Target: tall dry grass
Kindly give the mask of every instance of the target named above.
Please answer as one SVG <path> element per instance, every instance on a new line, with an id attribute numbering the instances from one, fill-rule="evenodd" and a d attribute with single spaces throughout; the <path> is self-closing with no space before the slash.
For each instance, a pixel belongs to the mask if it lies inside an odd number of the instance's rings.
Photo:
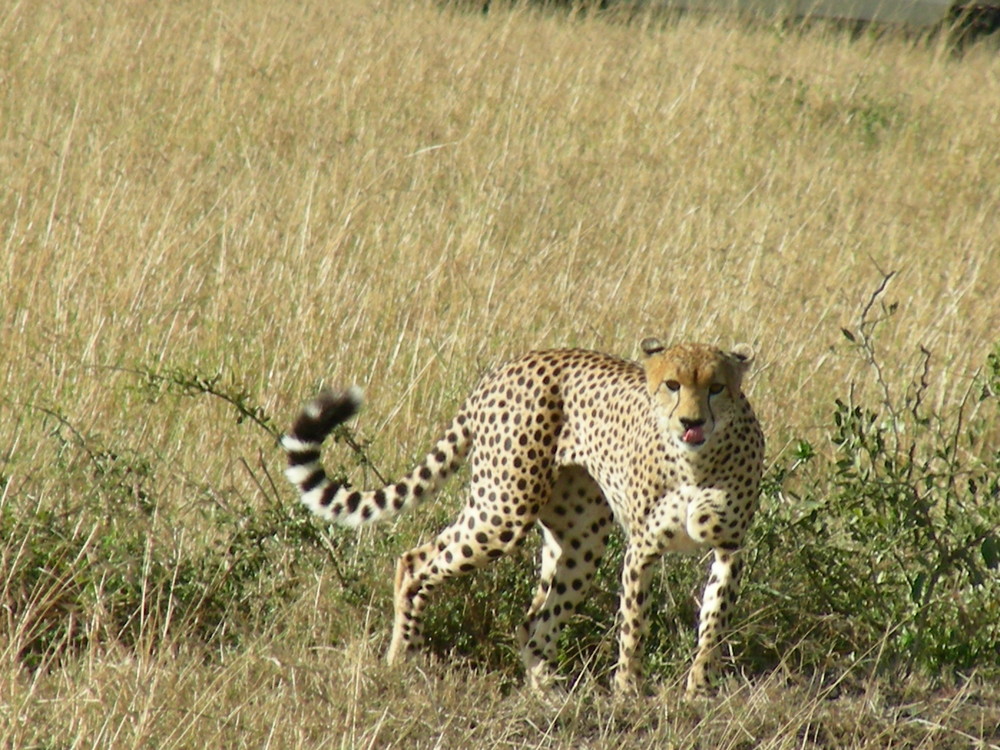
<path id="1" fill-rule="evenodd" d="M 378 467 L 393 474 L 411 463 L 485 368 L 527 348 L 574 344 L 632 356 L 644 335 L 755 345 L 759 360 L 749 385 L 775 457 L 792 438 L 815 436 L 849 381 L 862 396 L 875 385 L 843 340 L 885 272 L 896 271 L 886 298 L 900 305 L 879 343 L 889 383 L 901 382 L 927 348 L 935 407 L 953 412 L 1000 332 L 1000 65 L 994 51 L 973 47 L 957 58 L 941 44 L 742 23 L 729 17 L 620 20 L 518 8 L 481 15 L 445 10 L 431 2 L 243 3 L 15 3 L 0 12 L 0 445 L 3 513 L 55 513 L 105 486 L 95 467 L 130 458 L 114 489 L 157 499 L 149 543 L 183 552 L 213 545 L 221 532 L 205 519 L 237 498 L 266 499 L 281 460 L 267 434 L 235 421 L 225 403 L 150 391 L 141 372 L 215 375 L 282 420 L 323 381 L 364 385 L 370 400 L 358 423 Z M 135 646 L 118 644 L 93 611 L 65 612 L 56 605 L 61 584 L 41 574 L 33 603 L 95 635 L 75 657 L 31 671 L 21 664 L 23 613 L 8 606 L 0 639 L 0 735 L 7 746 L 473 746 L 645 746 L 784 747 L 826 744 L 944 746 L 997 735 L 976 707 L 997 698 L 926 697 L 859 678 L 867 694 L 835 701 L 824 683 L 748 685 L 720 704 L 685 708 L 667 687 L 657 703 L 614 708 L 595 686 L 555 717 L 502 676 L 435 667 L 398 676 L 376 662 L 384 637 L 384 592 L 346 612 L 324 603 L 336 576 L 318 573 L 270 629 L 211 656 L 173 631 L 161 641 L 153 628 Z M 29 536 L 0 542 L 8 597 Z M 378 529 L 353 554 L 377 551 L 372 578 L 390 574 Z M 433 521 L 411 519 L 402 540 L 425 533 Z"/>

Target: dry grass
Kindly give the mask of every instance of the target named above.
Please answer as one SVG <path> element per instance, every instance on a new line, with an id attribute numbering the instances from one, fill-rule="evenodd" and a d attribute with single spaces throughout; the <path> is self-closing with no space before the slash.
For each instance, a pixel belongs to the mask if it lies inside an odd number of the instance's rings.
<path id="1" fill-rule="evenodd" d="M 774 457 L 791 438 L 812 436 L 849 380 L 871 389 L 858 361 L 839 346 L 886 269 L 898 271 L 888 294 L 900 307 L 880 345 L 893 384 L 929 349 L 936 406 L 952 412 L 1000 332 L 1000 63 L 994 51 L 972 47 L 959 59 L 937 46 L 890 38 L 854 41 L 821 27 L 800 33 L 723 18 L 631 23 L 518 10 L 479 15 L 443 11 L 431 2 L 220 3 L 18 3 L 0 12 L 0 319 L 0 473 L 3 509 L 59 508 L 88 490 L 84 442 L 149 460 L 143 487 L 164 508 L 156 543 L 199 549 L 216 537 L 202 511 L 231 497 L 262 497 L 260 463 L 276 473 L 280 459 L 268 439 L 210 400 L 153 399 L 124 368 L 219 373 L 274 415 L 287 416 L 321 382 L 360 382 L 370 395 L 358 428 L 375 439 L 371 455 L 390 474 L 410 464 L 484 368 L 526 348 L 576 344 L 632 356 L 644 335 L 756 345 L 759 365 L 750 385 Z M 210 654 L 178 637 L 137 649 L 94 638 L 76 659 L 31 673 L 18 666 L 18 613 L 8 610 L 0 642 L 0 737 L 6 746 L 571 747 L 965 747 L 970 736 L 996 739 L 997 691 L 969 686 L 947 695 L 855 676 L 839 697 L 824 684 L 776 678 L 739 685 L 715 705 L 683 706 L 670 686 L 641 706 L 616 707 L 595 687 L 583 687 L 559 715 L 529 699 L 504 676 L 433 666 L 401 677 L 380 666 L 385 599 L 346 614 L 322 607 L 333 572 L 316 579 L 280 621 L 236 651 Z M 9 577 L 25 539 L 4 540 L 2 573 Z M 371 615 L 371 637 L 350 636 Z"/>

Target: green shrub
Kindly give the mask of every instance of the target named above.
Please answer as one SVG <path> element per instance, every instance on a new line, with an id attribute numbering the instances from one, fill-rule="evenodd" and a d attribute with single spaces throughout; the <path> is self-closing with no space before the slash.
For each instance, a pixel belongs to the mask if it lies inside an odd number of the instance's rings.
<path id="1" fill-rule="evenodd" d="M 368 601 L 369 592 L 355 571 L 344 571 L 333 538 L 307 512 L 278 491 L 263 465 L 258 478 L 259 497 L 246 497 L 202 487 L 205 502 L 192 503 L 210 532 L 192 542 L 192 535 L 155 496 L 155 463 L 132 447 L 117 446 L 112 438 L 81 432 L 59 411 L 35 406 L 50 423 L 61 500 L 30 503 L 31 491 L 0 492 L 0 536 L 4 541 L 0 562 L 0 601 L 8 615 L 10 642 L 21 662 L 34 669 L 95 642 L 113 642 L 128 648 L 154 646 L 174 634 L 217 648 L 231 648 L 274 618 L 300 594 L 302 577 L 329 562 L 339 577 L 346 602 Z M 235 408 L 237 422 L 248 420 L 275 436 L 270 418 L 240 388 L 227 386 L 217 377 L 139 372 L 153 403 L 167 390 L 186 396 L 213 395 Z M 345 432 L 360 455 L 364 450 Z"/>
<path id="2" fill-rule="evenodd" d="M 747 652 L 772 661 L 795 647 L 800 659 L 819 667 L 833 658 L 868 661 L 883 669 L 917 670 L 930 674 L 1000 671 L 1000 455 L 995 441 L 1000 383 L 1000 344 L 989 355 L 983 372 L 971 383 L 956 414 L 941 415 L 926 407 L 932 353 L 923 348 L 911 381 L 902 389 L 889 387 L 876 352 L 874 331 L 895 313 L 895 306 L 882 307 L 878 318 L 871 315 L 881 288 L 871 300 L 856 331 L 844 330 L 850 346 L 864 359 L 882 397 L 873 405 L 856 403 L 853 390 L 834 401 L 829 432 L 830 451 L 825 453 L 803 440 L 776 462 L 765 481 L 763 509 L 755 525 L 744 606 L 762 611 L 757 627 L 745 635 Z"/>
<path id="3" fill-rule="evenodd" d="M 884 670 L 917 670 L 930 674 L 1000 671 L 1000 450 L 995 445 L 1000 394 L 1000 344 L 995 348 L 955 414 L 941 415 L 926 407 L 932 355 L 923 349 L 908 384 L 890 388 L 876 352 L 874 331 L 896 312 L 891 305 L 872 318 L 881 287 L 864 311 L 858 328 L 843 332 L 877 386 L 876 404 L 859 403 L 854 386 L 833 401 L 827 446 L 799 440 L 774 462 L 764 479 L 761 510 L 752 530 L 735 639 L 741 667 L 767 672 L 784 659 L 794 659 L 798 668 L 825 672 L 862 664 Z M 19 659 L 34 668 L 98 640 L 146 647 L 175 632 L 215 648 L 238 648 L 244 636 L 265 626 L 301 594 L 303 577 L 330 565 L 340 585 L 331 594 L 347 611 L 376 603 L 386 628 L 391 620 L 391 591 L 386 571 L 406 543 L 408 531 L 385 528 L 363 541 L 351 530 L 326 529 L 276 487 L 262 465 L 258 497 L 227 497 L 224 503 L 202 503 L 212 539 L 190 545 L 155 497 L 155 464 L 137 451 L 79 431 L 59 412 L 42 409 L 52 423 L 59 472 L 78 492 L 58 507 L 10 501 L 4 480 L 0 510 L 2 597 Z M 516 675 L 519 667 L 512 640 L 536 585 L 537 542 L 533 539 L 517 555 L 441 589 L 428 608 L 427 635 L 431 651 Z M 685 670 L 692 646 L 705 566 L 691 559 L 668 554 L 655 581 L 647 655 L 650 672 L 661 677 Z M 562 635 L 563 672 L 572 677 L 584 663 L 590 673 L 605 674 L 613 665 L 622 537 L 615 534 L 586 604 Z M 177 373 L 144 376 L 152 402 L 167 393 L 221 398 L 243 419 L 276 436 L 272 421 L 244 390 L 211 378 Z M 379 474 L 367 458 L 367 444 L 347 429 L 335 436 L 352 447 L 353 462 Z M 423 526 L 450 522 L 450 511 L 443 507 Z"/>

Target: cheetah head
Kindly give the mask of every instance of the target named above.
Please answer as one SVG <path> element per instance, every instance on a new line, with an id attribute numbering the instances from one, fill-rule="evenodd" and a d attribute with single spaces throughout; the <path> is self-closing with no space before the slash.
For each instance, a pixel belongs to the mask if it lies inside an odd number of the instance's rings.
<path id="1" fill-rule="evenodd" d="M 730 421 L 740 399 L 742 378 L 753 359 L 753 350 L 747 345 L 738 345 L 730 352 L 699 344 L 688 344 L 666 347 L 657 339 L 644 339 L 641 345 L 646 357 L 644 364 L 647 386 L 666 441 L 687 450 L 697 452 L 710 442 Z"/>

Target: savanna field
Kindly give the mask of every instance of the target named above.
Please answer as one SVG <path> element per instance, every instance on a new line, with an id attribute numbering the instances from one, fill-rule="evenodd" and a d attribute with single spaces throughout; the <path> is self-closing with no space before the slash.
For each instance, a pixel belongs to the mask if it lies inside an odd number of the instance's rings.
<path id="1" fill-rule="evenodd" d="M 13 748 L 141 747 L 918 748 L 1000 748 L 1000 63 L 994 39 L 951 51 L 946 39 L 710 17 L 493 7 L 487 15 L 424 0 L 181 3 L 12 3 L 0 13 L 0 745 Z M 321 385 L 360 384 L 368 399 L 360 416 L 326 448 L 327 467 L 363 486 L 401 475 L 422 457 L 482 373 L 532 347 L 582 346 L 637 359 L 644 336 L 754 347 L 758 356 L 745 384 L 767 435 L 766 475 L 725 674 L 714 699 L 682 700 L 707 560 L 668 554 L 658 568 L 647 664 L 649 696 L 617 703 L 607 690 L 614 656 L 619 539 L 590 599 L 561 640 L 568 693 L 544 702 L 525 690 L 513 635 L 534 590 L 536 542 L 488 570 L 441 588 L 428 609 L 429 658 L 390 670 L 381 659 L 390 638 L 394 558 L 451 521 L 463 501 L 462 475 L 417 512 L 358 534 L 314 522 L 284 479 L 276 437 Z"/>

